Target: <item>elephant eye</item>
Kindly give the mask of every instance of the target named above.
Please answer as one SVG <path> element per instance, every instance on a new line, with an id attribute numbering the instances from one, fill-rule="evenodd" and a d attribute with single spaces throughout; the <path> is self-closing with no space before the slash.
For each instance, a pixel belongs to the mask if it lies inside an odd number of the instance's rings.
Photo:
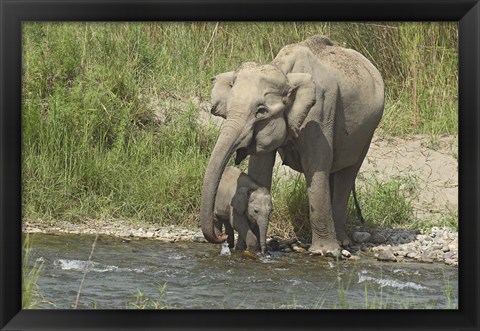
<path id="1" fill-rule="evenodd" d="M 266 114 L 268 113 L 268 109 L 265 105 L 261 105 L 257 107 L 256 116 L 257 117 L 261 117 Z"/>
<path id="2" fill-rule="evenodd" d="M 259 209 L 255 208 L 254 209 L 254 213 L 256 213 L 256 215 L 259 211 Z"/>

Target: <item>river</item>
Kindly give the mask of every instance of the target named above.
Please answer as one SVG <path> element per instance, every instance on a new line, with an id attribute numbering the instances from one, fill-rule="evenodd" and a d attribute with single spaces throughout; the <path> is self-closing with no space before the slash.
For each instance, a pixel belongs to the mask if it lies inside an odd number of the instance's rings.
<path id="1" fill-rule="evenodd" d="M 36 309 L 73 309 L 82 279 L 86 270 L 78 307 L 84 309 L 115 309 L 164 307 L 174 309 L 271 309 L 390 308 L 424 309 L 429 308 L 451 309 L 458 307 L 458 268 L 437 263 L 430 264 L 412 263 L 382 263 L 365 257 L 357 261 L 327 259 L 296 253 L 276 253 L 270 257 L 256 258 L 235 251 L 230 255 L 220 255 L 220 248 L 214 245 L 190 242 L 178 243 L 167 243 L 151 240 L 124 240 L 111 237 L 101 236 L 97 240 L 91 261 L 88 260 L 95 237 L 86 235 L 55 235 L 31 234 L 30 265 L 37 261 L 43 261 L 43 270 L 37 282 L 43 300 Z"/>

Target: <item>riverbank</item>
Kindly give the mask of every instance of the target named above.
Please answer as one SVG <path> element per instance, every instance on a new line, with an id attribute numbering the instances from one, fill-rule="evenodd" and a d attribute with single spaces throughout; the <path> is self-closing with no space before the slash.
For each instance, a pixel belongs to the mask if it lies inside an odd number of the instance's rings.
<path id="1" fill-rule="evenodd" d="M 365 258 L 375 258 L 379 261 L 392 262 L 407 262 L 411 261 L 428 263 L 439 262 L 454 266 L 458 265 L 458 234 L 455 230 L 444 227 L 432 227 L 428 233 L 418 230 L 411 230 L 388 228 L 371 228 L 360 226 L 356 226 L 351 229 L 352 244 L 343 251 L 343 258 L 355 260 Z M 25 221 L 23 225 L 23 232 L 32 234 L 36 233 L 49 234 L 85 234 L 117 237 L 127 242 L 142 239 L 156 240 L 164 242 L 206 242 L 200 230 L 194 230 L 173 226 L 156 227 L 148 224 L 133 224 L 119 220 L 109 221 L 86 220 L 82 222 L 73 223 L 62 221 L 52 223 L 37 221 Z M 308 249 L 308 245 L 293 239 L 274 237 L 269 239 L 269 245 L 272 250 L 303 253 Z"/>

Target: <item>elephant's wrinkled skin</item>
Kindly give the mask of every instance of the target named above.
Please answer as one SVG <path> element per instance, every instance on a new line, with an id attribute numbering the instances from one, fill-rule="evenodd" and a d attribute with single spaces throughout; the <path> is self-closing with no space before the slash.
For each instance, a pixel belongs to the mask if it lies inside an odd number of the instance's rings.
<path id="1" fill-rule="evenodd" d="M 232 167 L 226 167 L 221 179 L 215 201 L 214 214 L 216 221 L 225 225 L 230 248 L 234 247 L 234 237 L 233 228 L 239 233 L 236 249 L 247 249 L 254 252 L 260 249 L 264 255 L 266 252 L 266 239 L 268 227 L 269 216 L 272 209 L 272 202 L 270 193 L 266 188 L 259 185 L 247 175 L 236 168 Z"/>
<path id="2" fill-rule="evenodd" d="M 305 174 L 308 188 L 309 209 L 312 238 L 311 253 L 339 255 L 340 247 L 349 243 L 345 225 L 348 198 L 359 169 L 367 152 L 374 132 L 382 116 L 384 105 L 384 85 L 380 73 L 365 57 L 353 50 L 336 46 L 326 37 L 314 36 L 300 43 L 284 47 L 270 64 L 261 65 L 249 62 L 243 64 L 234 72 L 222 73 L 215 78 L 212 93 L 212 113 L 227 118 L 212 153 L 204 178 L 200 216 L 202 230 L 208 242 L 221 243 L 227 238 L 213 222 L 213 207 L 220 178 L 231 155 L 235 152 L 237 164 L 250 154 L 248 173 L 259 184 L 270 189 L 275 156 L 277 149 L 286 165 Z"/>

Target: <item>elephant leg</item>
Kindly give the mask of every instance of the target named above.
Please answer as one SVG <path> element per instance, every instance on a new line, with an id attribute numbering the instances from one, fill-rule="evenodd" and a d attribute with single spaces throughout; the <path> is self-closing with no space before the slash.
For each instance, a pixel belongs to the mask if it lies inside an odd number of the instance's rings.
<path id="1" fill-rule="evenodd" d="M 336 239 L 335 229 L 334 227 L 330 195 L 330 185 L 329 174 L 325 171 L 317 171 L 311 174 L 306 173 L 308 191 L 310 221 L 312 230 L 312 244 L 309 251 L 315 254 L 339 256 L 340 252 L 340 247 Z"/>
<path id="2" fill-rule="evenodd" d="M 255 252 L 259 251 L 258 239 L 252 231 L 249 226 L 247 217 L 243 214 L 241 215 L 234 211 L 231 212 L 232 222 L 233 228 L 238 232 L 239 236 L 236 249 L 240 249 L 244 244 L 249 251 Z"/>
<path id="3" fill-rule="evenodd" d="M 330 174 L 329 179 L 330 195 L 331 201 L 333 201 L 334 189 L 334 180 L 335 174 Z"/>
<path id="4" fill-rule="evenodd" d="M 368 150 L 370 144 L 370 140 L 363 150 L 357 163 L 349 167 L 343 169 L 333 174 L 334 175 L 333 186 L 333 193 L 334 191 L 332 202 L 333 215 L 337 239 L 342 246 L 347 246 L 351 243 L 346 231 L 346 224 L 348 200 L 354 184 L 356 177 Z"/>
<path id="5" fill-rule="evenodd" d="M 334 184 L 334 193 L 332 201 L 332 206 L 336 235 L 337 239 L 341 246 L 347 246 L 350 244 L 350 240 L 347 234 L 346 229 L 347 207 L 350 193 L 359 168 L 355 165 L 341 170 L 335 173 Z"/>
<path id="6" fill-rule="evenodd" d="M 247 249 L 247 246 L 245 240 L 240 238 L 240 235 L 239 237 L 236 244 L 235 249 L 237 251 L 243 251 Z"/>
<path id="7" fill-rule="evenodd" d="M 232 249 L 234 246 L 234 231 L 231 225 L 227 220 L 226 222 L 224 222 L 225 227 L 225 231 L 228 236 L 227 241 L 230 249 Z"/>
<path id="8" fill-rule="evenodd" d="M 248 175 L 259 184 L 269 190 L 271 189 L 272 177 L 274 162 L 275 164 L 276 151 L 272 151 L 274 152 L 264 154 L 254 155 L 250 155 L 248 167 Z"/>

